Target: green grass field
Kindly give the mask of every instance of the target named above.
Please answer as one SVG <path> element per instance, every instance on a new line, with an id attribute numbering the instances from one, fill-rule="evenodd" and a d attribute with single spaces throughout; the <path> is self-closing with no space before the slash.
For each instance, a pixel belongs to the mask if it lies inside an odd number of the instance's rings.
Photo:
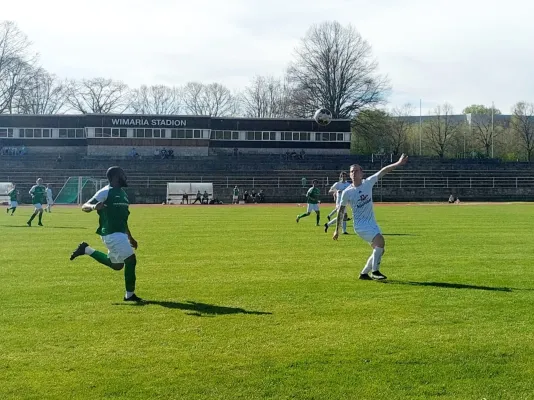
<path id="1" fill-rule="evenodd" d="M 137 294 L 149 301 L 143 306 L 122 303 L 124 288 L 122 272 L 115 272 L 84 256 L 70 263 L 69 254 L 82 239 L 101 250 L 105 249 L 95 233 L 97 216 L 71 208 L 56 207 L 51 215 L 44 214 L 44 228 L 24 226 L 31 208 L 19 208 L 14 217 L 0 216 L 0 399 L 508 399 L 534 399 L 534 253 L 532 248 L 533 204 L 476 205 L 378 206 L 375 213 L 387 240 L 381 269 L 389 278 L 387 283 L 358 281 L 358 275 L 370 253 L 369 246 L 352 233 L 335 242 L 309 217 L 296 224 L 294 218 L 303 208 L 246 206 L 132 207 L 130 226 L 138 242 Z M 323 205 L 323 223 L 331 206 Z"/>

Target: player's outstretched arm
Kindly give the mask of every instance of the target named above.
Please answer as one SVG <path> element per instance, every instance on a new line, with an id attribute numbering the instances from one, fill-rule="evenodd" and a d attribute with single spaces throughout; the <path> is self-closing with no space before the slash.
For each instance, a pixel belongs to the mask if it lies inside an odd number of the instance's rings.
<path id="1" fill-rule="evenodd" d="M 408 160 L 408 156 L 403 153 L 397 162 L 389 165 L 383 168 L 379 171 L 378 177 L 380 178 L 384 175 L 392 171 L 398 167 L 406 164 Z"/>
<path id="2" fill-rule="evenodd" d="M 105 206 L 106 205 L 102 202 L 92 203 L 92 201 L 90 200 L 82 206 L 82 211 L 87 212 L 97 211 L 103 209 Z"/>

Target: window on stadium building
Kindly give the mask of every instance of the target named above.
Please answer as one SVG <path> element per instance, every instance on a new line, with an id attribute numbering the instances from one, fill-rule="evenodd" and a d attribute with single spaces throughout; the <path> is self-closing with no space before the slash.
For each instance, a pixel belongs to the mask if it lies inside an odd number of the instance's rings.
<path id="1" fill-rule="evenodd" d="M 85 133 L 83 128 L 71 128 L 65 129 L 67 128 L 63 128 L 59 129 L 59 138 L 83 138 L 85 137 Z M 34 131 L 34 136 L 35 134 L 35 129 Z"/>
<path id="2" fill-rule="evenodd" d="M 344 134 L 342 133 L 332 133 L 324 132 L 322 133 L 316 133 L 316 141 L 344 141 Z"/>
<path id="3" fill-rule="evenodd" d="M 239 132 L 237 131 L 228 131 L 212 130 L 210 134 L 210 139 L 215 140 L 239 140 Z"/>
<path id="4" fill-rule="evenodd" d="M 13 129 L 11 128 L 0 128 L 0 137 L 7 138 L 13 137 Z"/>
<path id="5" fill-rule="evenodd" d="M 19 131 L 19 137 L 24 138 L 52 138 L 51 128 L 20 128 Z M 13 129 L 8 129 L 8 137 L 13 137 Z M 2 129 L 0 129 L 0 137 L 7 137 L 2 135 Z M 11 134 L 9 136 L 9 130 Z"/>
<path id="6" fill-rule="evenodd" d="M 181 129 L 171 129 L 171 138 L 176 138 L 181 139 L 185 138 L 185 130 Z"/>
<path id="7" fill-rule="evenodd" d="M 127 129 L 125 128 L 111 128 L 111 137 L 118 138 L 118 137 L 125 138 L 127 137 Z"/>

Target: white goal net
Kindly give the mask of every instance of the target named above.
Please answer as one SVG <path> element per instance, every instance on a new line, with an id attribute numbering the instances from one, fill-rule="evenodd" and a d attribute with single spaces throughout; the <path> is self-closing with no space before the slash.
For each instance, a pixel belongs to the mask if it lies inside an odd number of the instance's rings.
<path id="1" fill-rule="evenodd" d="M 10 197 L 9 199 L 8 193 L 13 187 L 13 183 L 9 182 L 0 182 L 0 204 L 8 204 Z"/>
<path id="2" fill-rule="evenodd" d="M 193 183 L 171 182 L 167 182 L 167 191 L 166 204 L 191 204 L 195 202 L 199 190 L 202 196 L 206 191 L 208 195 L 208 202 L 214 198 L 213 187 L 213 183 Z"/>

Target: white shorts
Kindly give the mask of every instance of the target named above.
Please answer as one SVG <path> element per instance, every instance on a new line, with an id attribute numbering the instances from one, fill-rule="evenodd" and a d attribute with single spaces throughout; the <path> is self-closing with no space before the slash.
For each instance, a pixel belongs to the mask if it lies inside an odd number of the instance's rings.
<path id="1" fill-rule="evenodd" d="M 319 212 L 319 204 L 312 204 L 308 203 L 307 206 L 307 212 L 309 213 L 313 211 Z"/>
<path id="2" fill-rule="evenodd" d="M 118 264 L 119 263 L 123 263 L 125 259 L 126 259 L 134 254 L 134 250 L 131 245 L 129 241 L 128 236 L 124 233 L 113 233 L 109 235 L 102 236 L 102 240 L 106 246 L 108 250 L 108 256 L 112 263 Z"/>
<path id="3" fill-rule="evenodd" d="M 47 199 L 47 205 L 53 205 L 53 199 L 49 198 L 51 199 Z"/>
<path id="4" fill-rule="evenodd" d="M 233 196 L 233 201 L 238 201 L 238 196 L 233 195 L 235 196 Z"/>
<path id="5" fill-rule="evenodd" d="M 10 201 L 10 208 L 14 208 L 18 207 L 18 202 L 16 201 Z"/>
<path id="6" fill-rule="evenodd" d="M 368 243 L 372 243 L 373 239 L 377 236 L 375 235 L 381 234 L 381 231 L 377 224 L 371 225 L 356 226 L 356 224 L 354 224 L 354 229 L 355 233 Z"/>
<path id="7" fill-rule="evenodd" d="M 35 211 L 36 210 L 42 210 L 43 206 L 42 208 L 42 204 L 38 203 L 34 204 Z"/>

